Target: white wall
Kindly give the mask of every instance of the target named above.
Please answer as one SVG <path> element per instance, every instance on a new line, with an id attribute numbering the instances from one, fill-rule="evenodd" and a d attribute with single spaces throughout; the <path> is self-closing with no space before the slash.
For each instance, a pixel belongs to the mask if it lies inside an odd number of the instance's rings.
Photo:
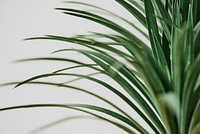
<path id="1" fill-rule="evenodd" d="M 86 31 L 108 31 L 108 29 L 91 22 L 65 15 L 52 9 L 59 7 L 65 7 L 67 4 L 57 0 L 0 0 L 0 79 L 0 83 L 23 80 L 35 75 L 43 73 L 47 73 L 66 66 L 70 66 L 70 64 L 59 62 L 41 62 L 43 61 L 20 63 L 13 63 L 13 61 L 20 59 L 34 57 L 44 57 L 51 56 L 51 52 L 60 48 L 70 47 L 77 47 L 72 45 L 68 47 L 66 43 L 62 43 L 53 41 L 43 41 L 39 40 L 35 41 L 21 41 L 25 38 L 48 34 L 61 35 L 73 35 L 79 33 L 86 33 Z M 62 88 L 48 86 L 30 85 L 26 85 L 13 90 L 13 86 L 0 87 L 0 107 L 4 107 L 23 104 L 46 103 L 92 103 L 107 106 L 107 105 L 89 96 L 79 92 Z M 38 108 L 36 109 L 24 109 L 0 112 L 0 134 L 26 134 L 35 129 L 49 123 L 75 115 L 82 115 L 86 116 L 85 114 L 71 110 L 50 108 Z M 40 132 L 39 134 L 59 134 L 63 133 L 76 134 L 100 134 L 104 133 L 117 134 L 123 134 L 123 131 L 108 123 L 102 121 L 87 119 L 77 119 L 64 122 Z M 128 109 L 116 96 L 110 97 L 112 94 L 101 87 L 87 81 L 81 81 L 75 84 L 77 84 L 88 89 L 90 89 L 101 95 L 110 99 L 122 107 Z M 112 0 L 86 0 L 83 2 L 89 2 L 108 9 L 124 16 L 125 11 L 117 4 Z M 86 60 L 82 55 L 75 53 L 71 53 L 67 54 L 58 54 L 54 56 L 76 57 L 78 59 Z M 82 73 L 91 73 L 87 70 L 77 70 Z M 60 81 L 68 80 L 70 78 L 64 78 Z M 133 111 L 131 115 L 136 116 L 136 115 Z M 116 83 L 111 83 L 114 85 L 118 86 Z M 56 79 L 58 82 L 60 79 Z"/>

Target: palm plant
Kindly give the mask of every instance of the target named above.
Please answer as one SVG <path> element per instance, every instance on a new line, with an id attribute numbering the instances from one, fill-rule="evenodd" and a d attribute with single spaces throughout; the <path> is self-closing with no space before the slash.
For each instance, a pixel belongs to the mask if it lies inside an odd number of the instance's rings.
<path id="1" fill-rule="evenodd" d="M 92 115 L 100 119 L 105 120 L 131 134 L 138 133 L 149 133 L 146 128 L 129 115 L 129 113 L 110 101 L 94 93 L 76 86 L 70 86 L 70 82 L 62 83 L 58 83 L 38 81 L 40 78 L 56 76 L 74 76 L 78 78 L 71 81 L 76 81 L 82 79 L 86 79 L 101 85 L 112 92 L 127 104 L 133 110 L 137 112 L 140 116 L 151 128 L 157 134 L 200 134 L 200 67 L 200 16 L 200 0 L 114 0 L 119 4 L 138 20 L 143 27 L 138 26 L 130 21 L 114 13 L 96 6 L 79 2 L 66 2 L 68 3 L 77 4 L 89 7 L 117 18 L 138 31 L 142 36 L 137 35 L 113 21 L 97 13 L 71 8 L 55 8 L 65 14 L 82 18 L 93 21 L 113 30 L 113 34 L 93 32 L 87 35 L 80 35 L 69 37 L 50 35 L 26 39 L 26 40 L 43 39 L 60 41 L 77 44 L 85 47 L 85 49 L 63 49 L 57 50 L 53 53 L 75 51 L 80 53 L 92 60 L 93 64 L 86 63 L 77 60 L 64 58 L 35 58 L 22 60 L 22 61 L 43 60 L 63 61 L 75 63 L 76 65 L 57 70 L 55 72 L 35 76 L 22 82 L 17 83 L 16 87 L 26 84 L 43 84 L 70 88 L 84 92 L 101 100 L 107 103 L 117 110 L 113 110 L 100 106 L 88 104 L 37 104 L 8 107 L 0 109 L 2 111 L 21 108 L 44 107 L 60 107 L 78 110 Z M 98 73 L 108 76 L 118 83 L 128 95 L 126 95 L 121 92 L 112 85 L 98 78 L 92 76 Z M 71 69 L 85 67 L 95 70 L 95 73 L 87 75 L 65 72 Z M 117 121 L 108 118 L 98 114 L 99 112 L 117 119 Z M 150 46 L 142 40 L 145 38 L 150 42 Z M 144 32 L 147 29 L 148 34 Z"/>

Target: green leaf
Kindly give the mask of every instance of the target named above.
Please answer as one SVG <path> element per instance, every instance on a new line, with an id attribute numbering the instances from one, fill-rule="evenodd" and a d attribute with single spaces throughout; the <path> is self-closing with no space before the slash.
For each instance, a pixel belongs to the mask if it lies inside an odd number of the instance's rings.
<path id="1" fill-rule="evenodd" d="M 171 41 L 170 38 L 170 34 L 171 34 L 170 32 L 171 30 L 169 25 L 167 24 L 172 24 L 172 22 L 171 18 L 163 4 L 160 0 L 154 0 L 155 10 L 158 15 L 159 16 L 165 20 L 166 21 L 161 21 L 161 26 L 162 24 L 163 31 L 165 34 L 165 35 L 169 42 Z"/>
<path id="2" fill-rule="evenodd" d="M 50 85 L 53 86 L 69 88 L 80 91 L 95 97 L 105 102 L 110 105 L 117 110 L 133 121 L 135 120 L 129 115 L 117 106 L 108 100 L 96 94 L 84 89 L 74 86 L 66 85 L 66 82 L 65 84 L 61 83 L 44 82 L 38 81 L 32 81 L 40 78 L 52 76 L 56 76 L 60 75 L 58 76 L 65 75 L 74 76 L 78 77 L 82 79 L 87 79 L 100 84 L 109 89 L 114 93 L 120 97 L 124 100 L 123 98 L 127 99 L 127 98 L 123 96 L 120 92 L 118 92 L 113 88 L 110 86 L 105 84 L 104 82 L 97 79 L 93 78 L 88 75 L 88 76 L 76 74 L 70 74 L 67 73 L 63 74 L 48 74 L 37 76 L 37 79 L 36 76 L 34 80 L 34 76 L 32 79 L 33 80 L 26 80 L 26 82 L 24 81 L 26 83 L 23 83 L 23 84 L 35 84 Z M 16 84 L 20 86 L 21 83 L 22 85 L 22 83 L 22 82 L 15 82 L 11 83 L 7 83 L 2 85 L 3 86 Z M 67 85 L 69 83 L 68 81 Z M 127 101 L 128 103 L 130 102 L 128 101 Z M 132 103 L 131 105 L 133 105 Z"/>
<path id="3" fill-rule="evenodd" d="M 97 9 L 106 13 L 109 15 L 113 16 L 111 17 L 116 17 L 116 18 L 121 20 L 125 22 L 141 33 L 144 37 L 148 38 L 148 35 L 140 28 L 130 21 L 114 13 L 110 11 L 97 6 L 81 2 L 72 1 L 68 1 L 65 3 L 69 3 L 82 5 L 92 8 Z M 141 5 L 136 2 L 132 1 L 129 2 L 133 4 L 134 4 L 137 8 L 138 6 L 141 11 L 145 10 L 141 7 Z"/>
<path id="4" fill-rule="evenodd" d="M 141 13 L 145 14 L 145 11 L 143 3 L 144 2 L 132 0 L 128 0 L 128 2 L 129 2 L 133 5 L 138 8 L 138 9 Z"/>
<path id="5" fill-rule="evenodd" d="M 194 44 L 195 42 L 194 51 L 195 58 L 200 52 L 200 22 L 197 22 L 199 23 L 195 26 L 194 31 Z"/>
<path id="6" fill-rule="evenodd" d="M 31 105 L 14 106 L 13 107 L 1 108 L 0 111 L 10 110 L 15 109 L 28 108 L 32 108 L 47 107 L 64 108 L 72 109 L 76 110 L 92 115 L 96 117 L 104 120 L 107 121 L 112 124 L 115 125 L 120 128 L 131 134 L 135 134 L 136 133 L 132 131 L 132 130 L 125 126 L 121 124 L 111 120 L 107 119 L 92 112 L 89 112 L 85 110 L 79 109 L 80 108 L 82 107 L 83 108 L 90 109 L 104 113 L 114 117 L 122 121 L 127 124 L 131 125 L 135 125 L 128 120 L 128 119 L 123 116 L 122 116 L 119 114 L 112 111 L 108 110 L 104 108 L 99 107 L 90 105 L 78 104 L 33 104 Z M 137 126 L 135 126 L 135 129 L 137 129 Z M 122 118 L 118 118 L 118 116 L 120 117 Z M 76 107 L 80 107 L 78 108 Z M 134 126 L 133 127 L 134 129 Z"/>
<path id="7" fill-rule="evenodd" d="M 192 8 L 193 12 L 193 21 L 195 26 L 198 22 L 199 24 L 200 19 L 199 15 L 200 11 L 199 6 L 200 8 L 200 1 L 198 0 L 192 0 L 191 3 Z"/>
<path id="8" fill-rule="evenodd" d="M 200 72 L 200 55 L 199 55 L 195 62 L 192 66 L 186 77 L 186 78 L 183 91 L 183 98 L 184 98 L 182 103 L 183 103 L 181 111 L 181 115 L 182 119 L 181 124 L 182 122 L 181 126 L 182 127 L 181 129 L 183 133 L 184 131 L 184 133 L 188 131 L 190 122 L 191 120 L 192 114 L 191 114 L 192 112 L 190 108 L 191 103 L 193 98 L 192 99 L 192 95 L 195 89 L 195 84 L 196 86 L 197 82 Z"/>
<path id="9" fill-rule="evenodd" d="M 81 39 L 73 37 L 66 37 L 60 36 L 48 35 L 44 37 L 41 37 L 29 38 L 25 40 L 41 39 L 55 40 L 60 41 L 68 42 L 78 44 L 86 47 L 90 46 L 94 46 L 105 49 L 106 50 L 110 51 L 117 54 L 122 57 L 126 59 L 133 59 L 131 58 L 133 57 L 128 54 L 124 52 L 113 47 L 109 46 L 110 45 L 102 42 L 94 41 L 87 40 L 83 38 Z"/>
<path id="10" fill-rule="evenodd" d="M 82 65 L 87 64 L 76 60 L 66 58 L 52 57 L 41 57 L 39 58 L 33 58 L 18 60 L 14 62 L 20 62 L 35 61 L 45 60 L 48 61 L 58 61 L 65 62 L 69 62 L 77 64 L 81 64 Z"/>
<path id="11" fill-rule="evenodd" d="M 170 92 L 166 94 L 164 94 L 159 96 L 159 102 L 158 100 L 161 109 L 162 117 L 163 120 L 165 125 L 167 128 L 167 133 L 172 134 L 178 133 L 178 128 L 177 130 L 178 123 L 177 125 L 177 120 L 176 118 L 179 113 L 179 108 L 178 99 L 177 99 L 175 94 L 171 92 Z"/>
<path id="12" fill-rule="evenodd" d="M 160 54 L 162 50 L 160 49 L 161 47 L 161 39 L 160 35 L 158 31 L 158 28 L 156 20 L 153 6 L 151 1 L 147 0 L 144 0 L 144 2 L 146 13 L 146 18 L 148 29 L 151 45 L 151 46 L 153 53 L 153 54 L 155 58 L 158 62 L 161 62 L 159 58 L 160 57 L 159 52 Z"/>
<path id="13" fill-rule="evenodd" d="M 86 67 L 91 68 L 95 70 L 97 70 L 102 72 L 104 71 L 97 68 L 93 67 L 98 65 L 96 64 L 83 64 L 81 65 L 72 66 L 60 69 L 53 72 L 54 73 L 56 73 L 68 70 L 72 69 L 76 69 L 82 67 Z"/>
<path id="14" fill-rule="evenodd" d="M 94 111 L 103 113 L 115 118 L 130 126 L 138 131 L 144 133 L 148 133 L 137 124 L 135 124 L 132 122 L 127 118 L 115 112 L 105 108 L 92 105 L 82 104 L 33 104 L 31 105 L 15 106 L 12 107 L 2 108 L 0 110 L 1 111 L 9 110 L 14 109 L 25 108 L 42 107 L 53 107 L 68 108 L 72 109 L 77 108 L 82 108 L 94 110 Z"/>
<path id="15" fill-rule="evenodd" d="M 81 53 L 82 53 L 90 58 L 95 62 L 101 66 L 107 73 L 110 76 L 119 83 L 130 96 L 139 104 L 154 123 L 159 126 L 160 131 L 165 131 L 160 121 L 157 117 L 155 113 L 153 112 L 149 106 L 133 87 L 122 77 L 108 65 L 105 64 L 85 51 L 81 51 Z M 121 67 L 116 65 L 117 68 L 120 68 L 116 70 L 122 69 L 121 68 Z M 112 66 L 113 68 L 113 65 Z"/>
<path id="16" fill-rule="evenodd" d="M 113 30 L 127 38 L 132 41 L 137 43 L 138 45 L 143 44 L 144 46 L 144 42 L 142 41 L 132 33 L 125 29 L 119 25 L 107 19 L 97 15 L 84 11 L 74 9 L 62 8 L 57 8 L 55 9 L 63 11 L 63 13 L 79 17 L 83 18 L 96 22 L 105 26 Z"/>
<path id="17" fill-rule="evenodd" d="M 133 6 L 127 2 L 123 0 L 116 0 L 116 1 L 129 11 L 145 28 L 146 26 L 146 19 L 144 15 Z"/>
<path id="18" fill-rule="evenodd" d="M 40 84 L 55 85 L 63 87 L 72 87 L 68 85 L 59 84 L 53 83 L 41 82 L 43 83 L 39 82 L 31 82 L 34 80 L 41 79 L 39 78 L 44 78 L 52 76 L 63 76 L 61 75 L 76 76 L 82 78 L 84 78 L 95 82 L 105 87 L 111 91 L 118 96 L 130 106 L 132 106 L 130 107 L 134 109 L 133 110 L 137 111 L 138 114 L 148 123 L 149 123 L 150 127 L 151 125 L 153 129 L 154 127 L 153 128 L 152 124 L 143 112 L 138 108 L 137 107 L 134 103 L 133 103 L 124 95 L 111 86 L 104 82 L 98 79 L 93 78 L 85 75 L 76 74 L 68 73 L 55 73 L 51 74 L 45 74 L 36 76 L 19 83 L 14 87 L 18 87 L 24 84 L 29 83 L 33 83 Z M 85 91 L 83 92 L 89 92 L 87 91 L 83 90 Z M 77 89 L 75 88 L 73 87 L 74 89 Z M 79 87 L 78 89 L 80 89 Z"/>
<path id="19" fill-rule="evenodd" d="M 199 134 L 194 132 L 196 132 L 200 131 L 196 128 L 199 128 L 199 123 L 200 113 L 199 115 L 200 111 L 200 101 L 198 101 L 198 103 L 194 111 L 191 122 L 189 132 L 191 132 L 193 134 Z"/>

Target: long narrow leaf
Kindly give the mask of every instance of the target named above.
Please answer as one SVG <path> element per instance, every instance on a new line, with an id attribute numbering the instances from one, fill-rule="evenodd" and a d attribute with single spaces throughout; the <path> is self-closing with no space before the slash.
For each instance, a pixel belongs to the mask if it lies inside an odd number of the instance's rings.
<path id="1" fill-rule="evenodd" d="M 115 112 L 105 108 L 92 105 L 82 104 L 34 104 L 30 105 L 16 106 L 11 107 L 3 108 L 0 109 L 0 111 L 4 111 L 14 109 L 26 108 L 41 107 L 53 107 L 68 108 L 72 109 L 77 108 L 82 108 L 89 109 L 99 112 L 109 115 L 112 117 L 113 117 L 121 121 L 130 126 L 138 131 L 143 133 L 147 133 L 146 131 L 136 124 L 135 124 L 132 122 L 127 118 Z"/>

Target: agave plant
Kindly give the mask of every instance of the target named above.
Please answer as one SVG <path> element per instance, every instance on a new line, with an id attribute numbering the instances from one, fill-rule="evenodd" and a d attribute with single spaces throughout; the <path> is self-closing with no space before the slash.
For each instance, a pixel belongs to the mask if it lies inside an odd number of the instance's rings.
<path id="1" fill-rule="evenodd" d="M 154 133 L 159 134 L 200 134 L 200 52 L 200 0 L 114 0 L 129 12 L 143 26 L 138 26 L 134 23 L 114 13 L 97 6 L 79 2 L 66 2 L 72 4 L 77 4 L 89 7 L 99 12 L 93 12 L 81 9 L 71 8 L 55 8 L 65 14 L 86 19 L 102 25 L 112 30 L 112 34 L 96 32 L 92 32 L 87 35 L 79 35 L 70 37 L 50 35 L 39 37 L 29 38 L 26 40 L 42 39 L 53 40 L 77 44 L 82 46 L 86 49 L 63 49 L 57 50 L 53 53 L 73 51 L 78 52 L 95 62 L 91 64 L 76 60 L 65 58 L 35 58 L 23 60 L 23 61 L 42 60 L 48 60 L 70 62 L 75 63 L 76 65 L 57 70 L 52 73 L 43 74 L 35 76 L 22 82 L 17 83 L 16 87 L 26 84 L 43 84 L 70 88 L 84 92 L 111 105 L 115 110 L 96 105 L 86 104 L 37 104 L 8 107 L 0 109 L 0 111 L 23 108 L 42 107 L 60 107 L 72 109 L 84 112 L 106 121 L 122 129 L 126 132 L 131 134 L 138 133 L 149 133 L 145 126 L 134 119 L 126 110 L 106 99 L 94 93 L 76 86 L 70 86 L 69 82 L 63 83 L 58 83 L 38 81 L 39 78 L 58 76 L 74 76 L 78 78 L 73 80 L 74 81 L 85 79 L 92 81 L 106 88 L 104 92 L 108 90 L 122 100 L 147 123 Z M 92 76 L 98 73 L 108 76 L 118 83 L 127 94 L 124 94 L 112 85 L 98 78 Z M 95 73 L 88 75 L 66 72 L 71 69 L 85 67 L 95 70 Z M 132 32 L 128 29 L 120 25 L 112 19 L 114 17 L 124 22 L 132 28 L 136 30 L 141 36 Z M 98 13 L 108 14 L 113 17 L 108 18 Z M 144 38 L 148 40 L 149 44 L 144 42 Z M 106 117 L 98 113 L 103 113 Z M 112 120 L 108 116 L 113 117 Z M 149 33 L 144 32 L 145 30 Z"/>

